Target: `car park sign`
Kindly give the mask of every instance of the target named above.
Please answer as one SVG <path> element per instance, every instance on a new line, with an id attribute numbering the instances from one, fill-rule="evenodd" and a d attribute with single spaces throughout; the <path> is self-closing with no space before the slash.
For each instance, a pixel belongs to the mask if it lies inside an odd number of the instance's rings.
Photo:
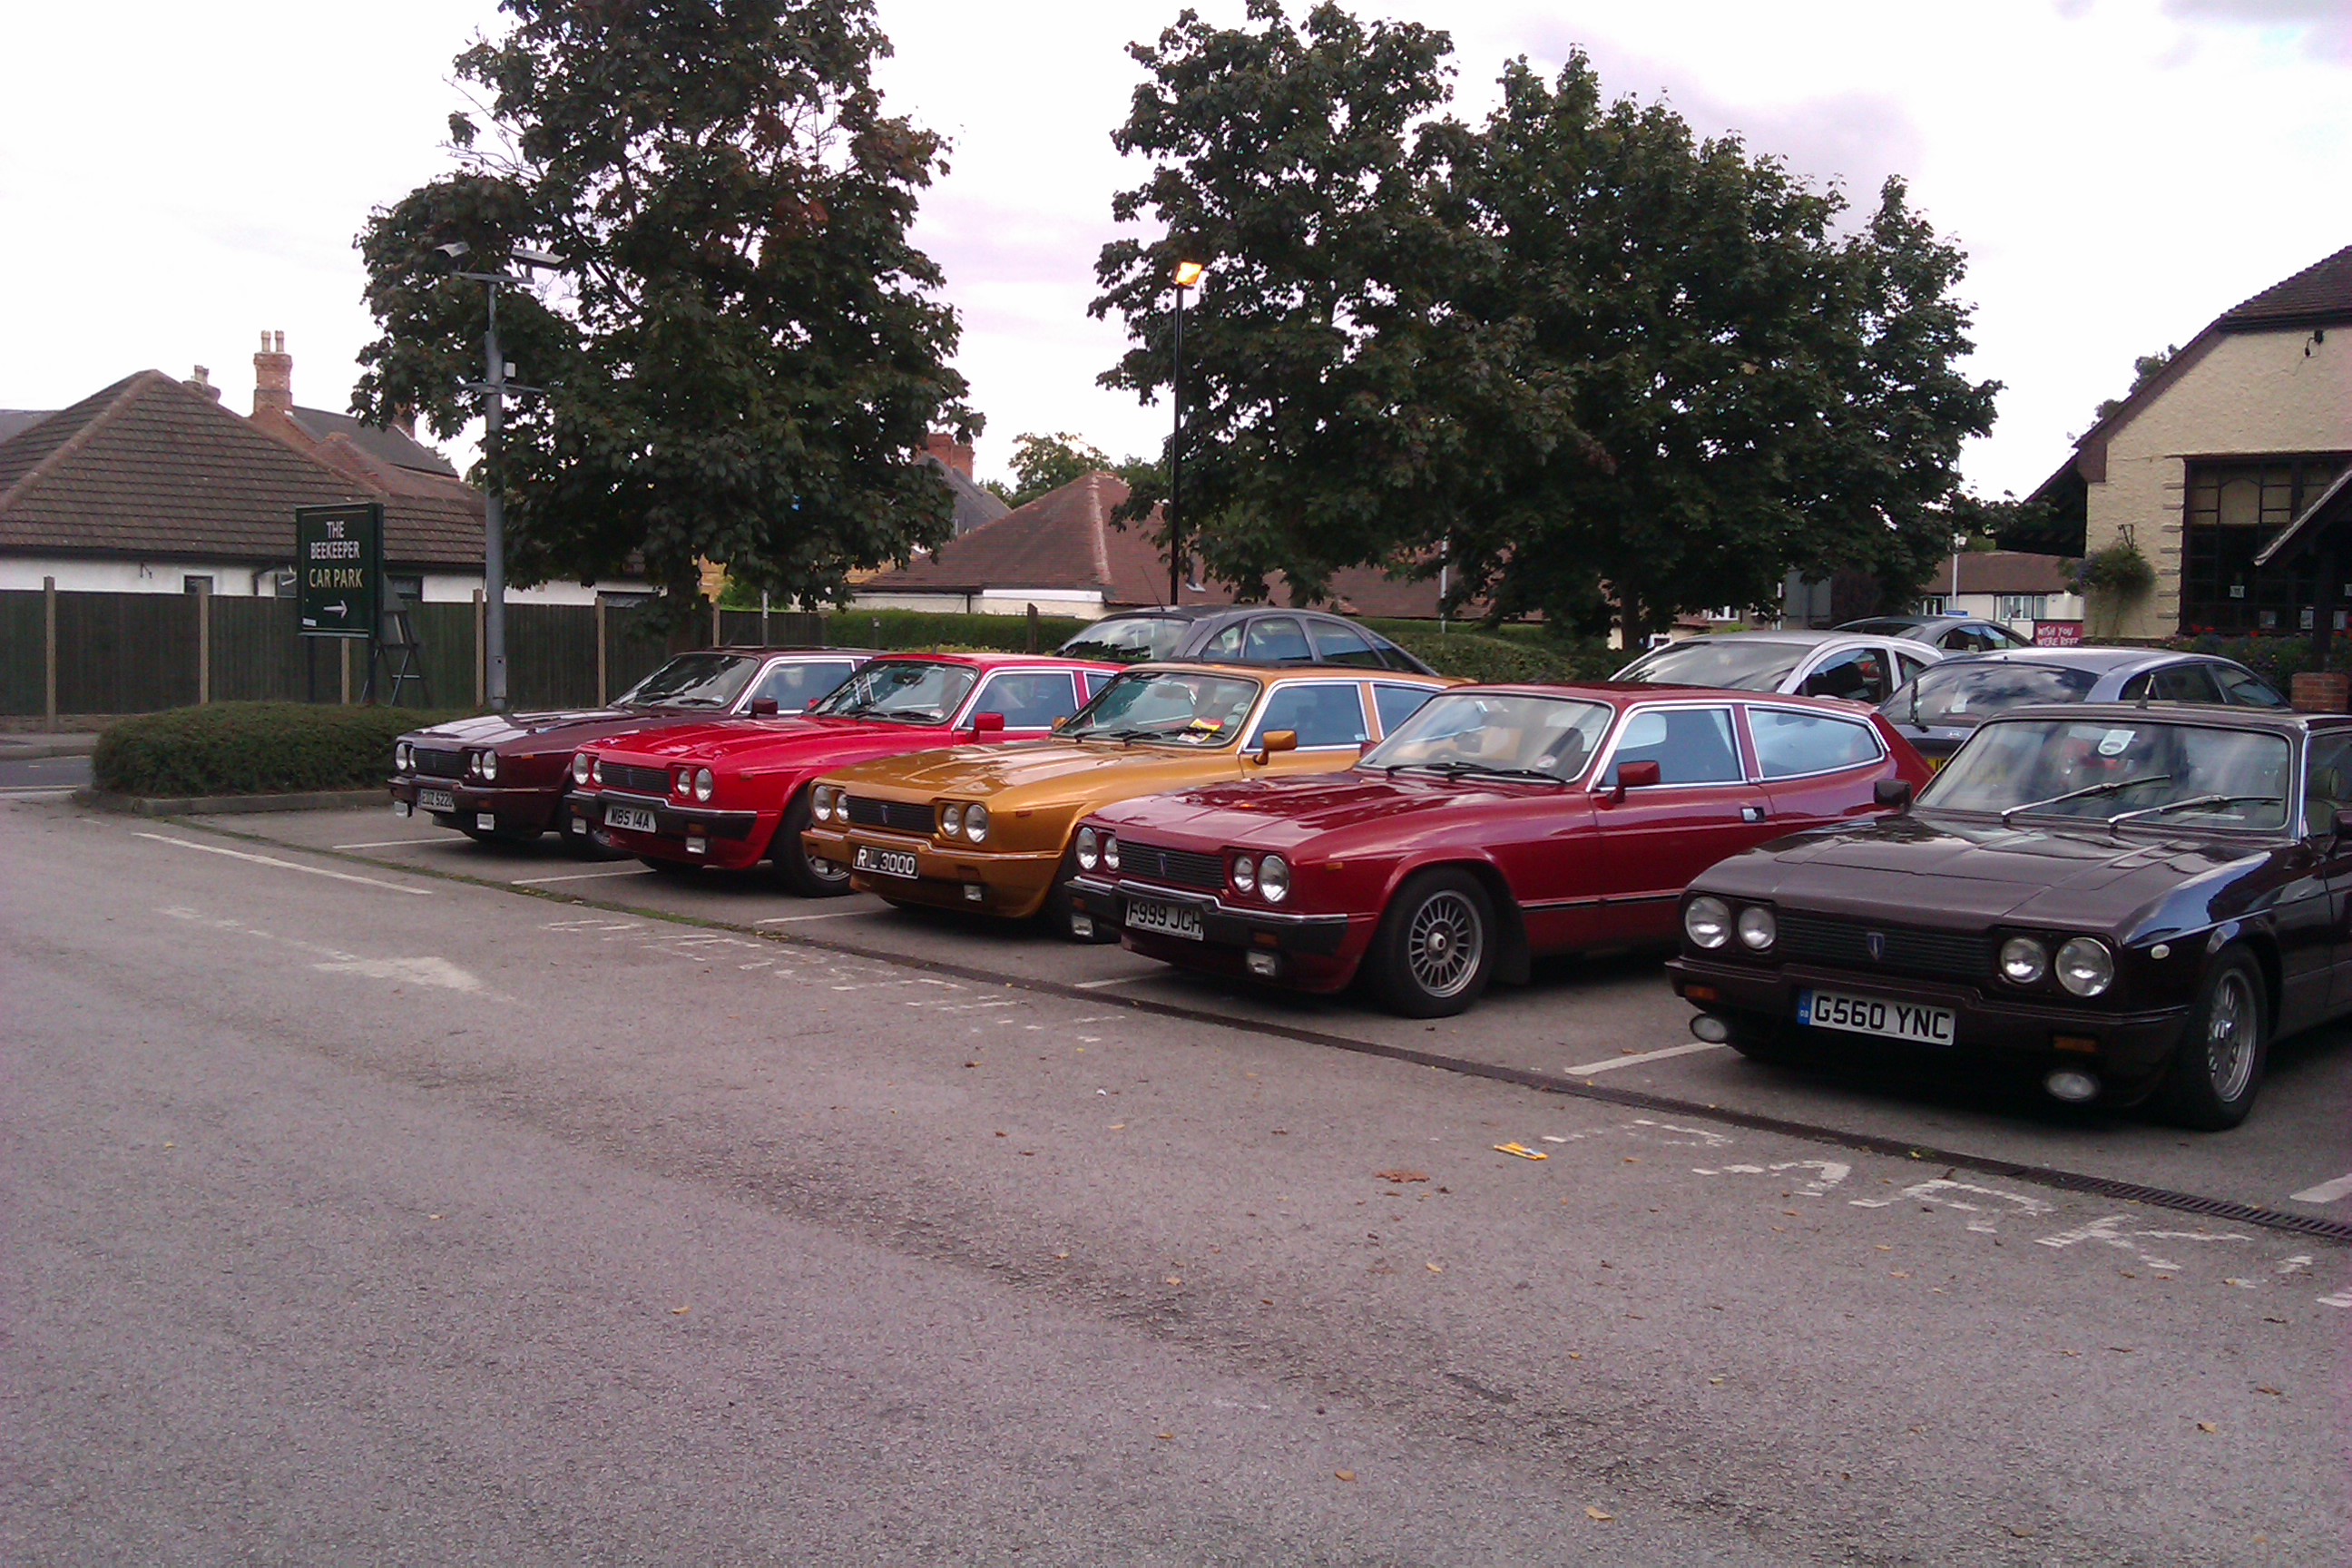
<path id="1" fill-rule="evenodd" d="M 376 635 L 383 574 L 383 508 L 379 502 L 296 508 L 296 561 L 299 632 L 306 637 L 367 638 Z"/>

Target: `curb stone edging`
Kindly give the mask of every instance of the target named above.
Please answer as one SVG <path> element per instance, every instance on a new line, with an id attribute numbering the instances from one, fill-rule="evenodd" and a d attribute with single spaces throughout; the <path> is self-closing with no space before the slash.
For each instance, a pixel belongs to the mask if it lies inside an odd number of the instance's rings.
<path id="1" fill-rule="evenodd" d="M 239 815 L 275 812 L 347 809 L 383 805 L 388 798 L 382 786 L 359 790 L 184 797 L 142 797 L 85 788 L 73 793 L 76 804 L 100 810 L 152 817 L 205 815 Z"/>

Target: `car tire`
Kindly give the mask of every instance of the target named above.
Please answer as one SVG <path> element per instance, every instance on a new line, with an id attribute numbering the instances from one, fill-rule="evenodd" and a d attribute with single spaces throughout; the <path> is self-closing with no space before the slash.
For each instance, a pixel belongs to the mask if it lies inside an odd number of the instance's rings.
<path id="1" fill-rule="evenodd" d="M 848 868 L 813 858 L 805 850 L 802 835 L 812 824 L 811 791 L 804 788 L 789 803 L 771 849 L 771 862 L 781 883 L 790 891 L 804 898 L 837 897 L 852 891 Z"/>
<path id="2" fill-rule="evenodd" d="M 2267 1055 L 2266 991 L 2259 967 L 2243 949 L 2225 949 L 2208 968 L 2161 1093 L 2161 1108 L 2175 1124 L 2199 1131 L 2224 1131 L 2245 1121 L 2260 1087 Z"/>
<path id="3" fill-rule="evenodd" d="M 1762 1064 L 1777 1066 L 1790 1065 L 1801 1060 L 1805 1053 L 1785 1026 L 1763 1018 L 1741 1018 L 1730 1021 L 1730 1032 L 1725 1043 L 1745 1058 Z"/>
<path id="4" fill-rule="evenodd" d="M 1391 900 L 1367 955 L 1376 993 L 1391 1010 L 1406 1017 L 1423 1018 L 1454 1016 L 1467 1010 L 1484 992 L 1493 972 L 1502 931 L 1491 898 L 1479 879 L 1463 869 L 1441 868 L 1412 877 Z"/>

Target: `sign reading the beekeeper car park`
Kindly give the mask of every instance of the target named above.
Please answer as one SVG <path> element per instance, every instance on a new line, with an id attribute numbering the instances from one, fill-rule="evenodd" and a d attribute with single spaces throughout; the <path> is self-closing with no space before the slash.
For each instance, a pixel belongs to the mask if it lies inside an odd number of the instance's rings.
<path id="1" fill-rule="evenodd" d="M 297 508 L 295 513 L 299 633 L 304 636 L 364 638 L 374 636 L 382 597 L 383 509 L 380 502 Z"/>

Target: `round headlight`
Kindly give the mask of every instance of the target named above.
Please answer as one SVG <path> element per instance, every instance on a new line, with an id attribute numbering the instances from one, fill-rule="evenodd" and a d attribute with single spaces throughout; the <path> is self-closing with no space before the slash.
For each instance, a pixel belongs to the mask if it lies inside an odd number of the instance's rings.
<path id="1" fill-rule="evenodd" d="M 990 832 L 990 813 L 984 805 L 973 804 L 966 809 L 964 816 L 964 836 L 973 844 L 984 843 Z"/>
<path id="2" fill-rule="evenodd" d="M 499 773 L 499 754 L 493 751 L 480 753 L 480 765 L 482 776 L 488 781 L 495 781 Z"/>
<path id="3" fill-rule="evenodd" d="M 1115 873 L 1120 868 L 1120 847 L 1115 834 L 1106 834 L 1102 837 L 1100 850 L 1103 865 Z"/>
<path id="4" fill-rule="evenodd" d="M 1092 826 L 1082 826 L 1077 833 L 1076 840 L 1076 851 L 1077 861 L 1083 869 L 1094 870 L 1101 860 L 1099 837 Z"/>
<path id="5" fill-rule="evenodd" d="M 1258 868 L 1259 890 L 1262 897 L 1270 903 L 1279 903 L 1286 899 L 1290 889 L 1290 868 L 1281 856 L 1269 854 L 1264 857 Z"/>
<path id="6" fill-rule="evenodd" d="M 468 775 L 478 776 L 481 765 L 481 754 L 478 752 L 467 752 L 466 759 L 466 767 Z"/>
<path id="7" fill-rule="evenodd" d="M 1684 912 L 1684 928 L 1686 935 L 1696 947 L 1710 950 L 1723 947 L 1730 936 L 1731 917 L 1729 909 L 1722 900 L 1710 896 L 1700 896 L 1688 902 Z"/>
<path id="8" fill-rule="evenodd" d="M 1232 879 L 1236 889 L 1245 893 L 1253 889 L 1256 878 L 1256 864 L 1252 857 L 1244 855 L 1236 858 L 1233 863 Z"/>
<path id="9" fill-rule="evenodd" d="M 837 815 L 845 820 L 845 791 L 838 786 L 819 785 L 814 792 L 814 800 L 815 816 L 821 820 L 832 820 Z"/>
<path id="10" fill-rule="evenodd" d="M 1771 947 L 1777 937 L 1777 925 L 1772 911 L 1758 905 L 1741 910 L 1736 922 L 1736 931 L 1742 943 L 1752 951 L 1761 952 Z"/>
<path id="11" fill-rule="evenodd" d="M 600 757 L 591 757 L 590 762 L 590 778 L 592 783 L 601 786 L 602 783 L 602 765 Z"/>
<path id="12" fill-rule="evenodd" d="M 691 792 L 693 779 L 693 769 L 682 768 L 677 771 L 674 781 L 675 792 L 682 795 Z"/>
<path id="13" fill-rule="evenodd" d="M 711 770 L 704 768 L 698 771 L 694 779 L 694 794 L 698 801 L 707 803 L 711 799 L 715 789 L 715 778 Z"/>
<path id="14" fill-rule="evenodd" d="M 404 772 L 410 771 L 413 765 L 413 750 L 410 743 L 404 741 L 395 744 L 395 767 L 397 771 Z"/>
<path id="15" fill-rule="evenodd" d="M 2093 938 L 2076 936 L 2059 948 L 2055 965 L 2060 983 L 2067 991 L 2084 997 L 2096 996 L 2108 989 L 2114 979 L 2114 957 L 2105 944 Z"/>
<path id="16" fill-rule="evenodd" d="M 574 753 L 571 765 L 572 777 L 576 784 L 585 784 L 589 782 L 592 773 L 592 760 L 584 753 Z"/>
<path id="17" fill-rule="evenodd" d="M 939 814 L 940 831 L 946 837 L 953 837 L 961 835 L 963 810 L 960 805 L 950 803 L 940 807 Z"/>
<path id="18" fill-rule="evenodd" d="M 2048 953 L 2041 942 L 2027 937 L 2012 937 L 2002 944 L 1999 956 L 2000 969 L 2004 978 L 2014 984 L 2024 985 L 2038 983 L 2047 972 Z"/>

